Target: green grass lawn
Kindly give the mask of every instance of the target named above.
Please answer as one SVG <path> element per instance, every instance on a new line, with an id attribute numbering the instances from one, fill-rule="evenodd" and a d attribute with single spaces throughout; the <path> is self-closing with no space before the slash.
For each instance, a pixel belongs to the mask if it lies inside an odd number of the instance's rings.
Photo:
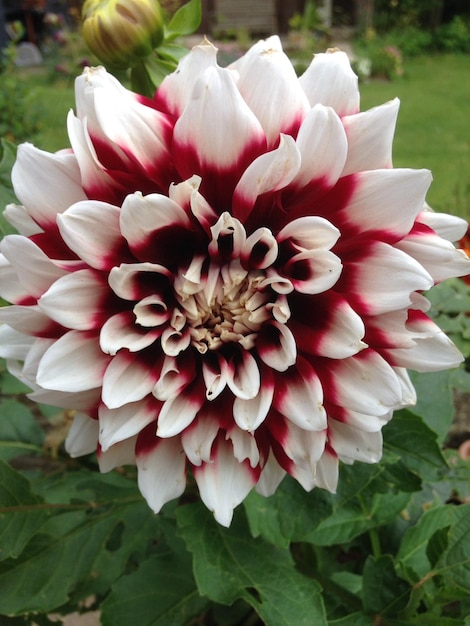
<path id="1" fill-rule="evenodd" d="M 412 59 L 405 63 L 405 76 L 390 83 L 374 81 L 361 85 L 361 108 L 365 109 L 388 100 L 396 96 L 400 98 L 401 104 L 394 146 L 394 166 L 399 167 L 429 168 L 432 172 L 434 180 L 428 195 L 428 202 L 437 210 L 453 213 L 470 219 L 470 55 L 446 55 Z"/>
<path id="2" fill-rule="evenodd" d="M 392 82 L 372 81 L 361 85 L 361 106 L 363 110 L 397 96 L 402 100 L 394 146 L 394 164 L 398 167 L 428 168 L 433 171 L 434 181 L 427 200 L 435 209 L 461 215 L 470 218 L 470 56 L 460 55 L 447 55 L 412 59 L 405 63 L 405 76 Z M 44 107 L 44 118 L 40 135 L 35 142 L 38 146 L 48 150 L 56 150 L 68 145 L 65 123 L 67 112 L 73 105 L 72 81 L 54 85 L 44 83 L 35 75 L 32 80 L 32 88 L 36 90 L 38 100 Z"/>

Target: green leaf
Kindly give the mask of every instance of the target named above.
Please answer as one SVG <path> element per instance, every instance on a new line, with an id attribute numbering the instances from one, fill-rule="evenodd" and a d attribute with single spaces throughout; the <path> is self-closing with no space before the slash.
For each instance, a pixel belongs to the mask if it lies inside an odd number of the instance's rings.
<path id="1" fill-rule="evenodd" d="M 259 538 L 255 539 L 250 535 L 242 510 L 237 511 L 230 528 L 226 529 L 217 524 L 210 512 L 200 503 L 181 507 L 177 512 L 178 525 L 189 550 L 193 553 L 193 567 L 195 577 L 200 593 L 221 604 L 231 604 L 241 598 L 252 606 L 267 626 L 312 626 L 326 626 L 326 619 L 319 587 L 316 582 L 299 573 L 296 569 L 289 551 L 272 546 Z"/>
<path id="2" fill-rule="evenodd" d="M 166 42 L 179 36 L 191 34 L 197 30 L 200 24 L 202 15 L 201 10 L 201 0 L 191 0 L 176 11 L 169 23 L 165 28 L 165 40 Z"/>
<path id="3" fill-rule="evenodd" d="M 291 541 L 307 541 L 310 534 L 322 520 L 326 519 L 332 512 L 331 495 L 322 490 L 314 490 L 308 493 L 293 479 L 287 475 L 272 497 L 266 498 L 252 491 L 244 503 L 252 535 L 256 537 L 261 536 L 269 542 L 281 547 L 287 547 Z"/>
<path id="4" fill-rule="evenodd" d="M 16 559 L 4 560 L 0 568 L 0 614 L 18 615 L 32 611 L 48 611 L 59 608 L 69 601 L 74 602 L 94 594 L 105 594 L 116 580 L 129 568 L 129 564 L 147 557 L 161 534 L 160 519 L 155 517 L 142 498 L 134 481 L 116 472 L 102 475 L 83 469 L 50 477 L 38 477 L 33 484 L 43 497 L 33 496 L 28 499 L 23 498 L 22 514 L 34 519 L 39 515 L 47 516 L 37 535 L 33 527 L 27 538 L 31 539 Z M 13 530 L 18 533 L 16 525 Z"/>
<path id="5" fill-rule="evenodd" d="M 133 623 L 142 626 L 183 626 L 188 623 L 189 619 L 201 613 L 207 606 L 208 600 L 199 596 L 192 573 L 192 565 L 190 555 L 185 551 L 181 553 L 170 552 L 155 555 L 143 562 L 134 573 L 123 577 L 113 585 L 111 592 L 103 604 L 101 622 L 102 626 L 128 626 Z"/>
<path id="6" fill-rule="evenodd" d="M 0 461 L 0 560 L 11 558 L 15 559 L 19 557 L 26 545 L 42 526 L 47 518 L 47 511 L 41 508 L 42 499 L 32 493 L 30 482 L 18 472 L 2 461 Z M 6 592 L 2 589 L 2 595 Z M 2 601 L 0 598 L 0 606 Z"/>
<path id="7" fill-rule="evenodd" d="M 440 472 L 447 467 L 437 441 L 436 435 L 423 421 L 419 416 L 407 410 L 397 412 L 392 419 L 383 429 L 385 454 L 392 453 L 395 458 L 400 458 L 403 464 L 411 471 L 427 481 L 434 481 L 438 480 Z"/>
<path id="8" fill-rule="evenodd" d="M 365 615 L 361 612 L 356 612 L 342 618 L 329 621 L 329 626 L 374 626 L 375 622 L 370 616 Z"/>
<path id="9" fill-rule="evenodd" d="M 21 454 L 41 453 L 44 440 L 44 434 L 30 410 L 26 405 L 14 400 L 6 400 L 0 403 L 0 459 L 7 461 Z"/>
<path id="10" fill-rule="evenodd" d="M 452 372 L 448 370 L 441 372 L 435 372 L 420 374 L 414 372 L 410 372 L 410 377 L 417 393 L 417 404 L 413 407 L 406 410 L 422 417 L 425 422 L 438 436 L 438 440 L 441 444 L 446 437 L 451 427 L 454 411 L 452 391 L 450 382 Z M 391 422 L 396 419 L 397 412 Z"/>
<path id="11" fill-rule="evenodd" d="M 470 594 L 470 503 L 457 507 L 453 507 L 458 510 L 454 513 L 456 519 L 454 524 L 451 525 L 447 538 L 447 548 L 443 553 L 436 564 L 435 569 L 443 576 L 445 576 L 446 585 L 459 588 Z"/>
<path id="12" fill-rule="evenodd" d="M 383 555 L 377 558 L 370 555 L 365 562 L 363 573 L 363 583 L 362 596 L 364 611 L 368 614 L 375 615 L 379 615 L 395 614 L 406 607 L 411 590 L 411 586 L 396 574 L 394 566 L 392 555 Z"/>

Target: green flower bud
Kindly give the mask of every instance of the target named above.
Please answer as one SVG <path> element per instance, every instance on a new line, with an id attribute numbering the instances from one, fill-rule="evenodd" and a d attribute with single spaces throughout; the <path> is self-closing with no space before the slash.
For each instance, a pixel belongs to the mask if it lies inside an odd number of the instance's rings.
<path id="1" fill-rule="evenodd" d="M 143 58 L 147 57 L 161 42 L 163 38 L 163 21 L 159 3 L 155 0 L 86 0 L 82 8 L 83 30 L 83 36 L 91 51 L 106 65 L 116 68 L 124 69 L 136 65 Z"/>

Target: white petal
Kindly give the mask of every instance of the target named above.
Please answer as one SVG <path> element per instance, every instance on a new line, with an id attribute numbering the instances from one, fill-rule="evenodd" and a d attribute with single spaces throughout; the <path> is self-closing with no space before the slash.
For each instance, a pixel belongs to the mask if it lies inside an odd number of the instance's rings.
<path id="1" fill-rule="evenodd" d="M 109 274 L 108 281 L 110 286 L 116 295 L 126 300 L 139 300 L 149 294 L 148 292 L 155 293 L 156 290 L 161 289 L 162 283 L 166 283 L 171 274 L 165 267 L 154 263 L 145 262 L 143 263 L 123 263 L 118 267 L 113 267 Z M 152 288 L 142 286 L 142 283 L 148 284 L 149 280 L 141 280 L 145 277 L 144 273 L 152 273 L 155 275 L 149 278 L 154 283 Z"/>
<path id="2" fill-rule="evenodd" d="M 181 440 L 185 453 L 189 460 L 193 465 L 198 466 L 203 462 L 210 462 L 211 458 L 212 445 L 217 435 L 220 425 L 218 420 L 219 416 L 213 412 L 212 407 L 204 407 L 199 414 L 197 419 L 181 434 Z"/>
<path id="3" fill-rule="evenodd" d="M 69 455 L 73 458 L 90 454 L 96 451 L 98 440 L 98 435 L 99 425 L 97 420 L 93 419 L 82 413 L 76 413 L 71 426 L 68 432 L 65 442 L 65 449 Z"/>
<path id="4" fill-rule="evenodd" d="M 376 242 L 370 246 L 368 255 L 358 251 L 361 259 L 353 262 L 348 270 L 352 269 L 352 281 L 349 283 L 349 273 L 346 283 L 350 301 L 352 300 L 351 295 L 357 295 L 358 301 L 356 305 L 362 307 L 370 316 L 409 307 L 411 303 L 411 294 L 415 291 L 427 290 L 434 285 L 433 279 L 418 262 L 398 249 L 381 242 Z M 346 262 L 343 269 L 343 277 L 346 271 Z"/>
<path id="5" fill-rule="evenodd" d="M 67 272 L 54 265 L 44 252 L 30 240 L 20 235 L 8 235 L 0 242 L 1 250 L 5 257 L 13 266 L 21 284 L 31 296 L 38 298 L 59 278 Z"/>
<path id="6" fill-rule="evenodd" d="M 340 236 L 340 231 L 332 224 L 327 220 L 318 216 L 306 216 L 291 221 L 281 229 L 276 238 L 279 243 L 288 240 L 300 250 L 303 251 L 319 249 L 330 249 L 336 243 Z"/>
<path id="7" fill-rule="evenodd" d="M 104 374 L 103 380 L 102 397 L 103 401 L 108 408 L 113 409 L 120 407 L 130 402 L 135 402 L 142 399 L 147 395 L 151 393 L 159 374 L 159 367 L 153 368 L 141 357 L 139 353 L 131 353 L 122 351 L 112 358 Z"/>
<path id="8" fill-rule="evenodd" d="M 18 275 L 16 270 L 11 263 L 7 260 L 3 254 L 0 254 L 0 297 L 9 302 L 14 303 L 27 303 L 31 298 L 28 289 L 22 286 L 18 280 Z"/>
<path id="9" fill-rule="evenodd" d="M 261 155 L 252 162 L 243 174 L 235 189 L 233 203 L 233 214 L 243 222 L 246 217 L 251 211 L 256 200 L 263 193 L 276 191 L 285 187 L 293 180 L 299 170 L 301 163 L 301 156 L 293 138 L 288 135 L 281 135 L 279 145 L 276 149 Z"/>
<path id="10" fill-rule="evenodd" d="M 273 452 L 271 451 L 267 461 L 262 471 L 255 490 L 261 495 L 267 497 L 272 496 L 286 474 L 285 470 L 280 466 L 275 457 Z"/>
<path id="11" fill-rule="evenodd" d="M 151 345 L 161 334 L 161 329 L 155 329 L 147 330 L 135 325 L 135 317 L 132 312 L 127 311 L 115 314 L 111 317 L 103 324 L 100 334 L 100 347 L 103 352 L 114 356 L 121 348 L 126 348 L 131 352 L 137 352 Z"/>
<path id="12" fill-rule="evenodd" d="M 37 376 L 38 384 L 48 389 L 60 391 L 75 392 L 88 390 L 101 386 L 104 373 L 110 358 L 101 352 L 97 338 L 82 332 L 73 330 L 65 334 L 48 349 L 41 360 Z"/>
<path id="13" fill-rule="evenodd" d="M 303 118 L 310 108 L 308 100 L 299 83 L 294 69 L 288 57 L 284 54 L 279 37 L 273 36 L 252 46 L 249 51 L 229 67 L 238 71 L 239 78 L 237 84 L 243 97 L 260 122 L 266 134 L 269 148 L 277 143 L 280 133 L 294 134 Z"/>
<path id="14" fill-rule="evenodd" d="M 440 371 L 446 369 L 458 367 L 464 360 L 464 358 L 459 350 L 446 334 L 436 327 L 436 332 L 433 337 L 415 339 L 415 345 L 410 348 L 387 349 L 387 353 L 393 361 L 395 365 L 406 368 L 412 369 L 419 372 L 425 372 Z"/>
<path id="15" fill-rule="evenodd" d="M 455 242 L 464 237 L 468 229 L 468 222 L 462 218 L 455 216 L 442 213 L 437 213 L 431 210 L 423 210 L 419 216 L 418 221 L 430 227 L 441 237 L 451 242 Z"/>
<path id="16" fill-rule="evenodd" d="M 316 464 L 324 452 L 327 434 L 327 430 L 317 431 L 307 431 L 297 426 L 292 422 L 287 422 L 287 433 L 281 444 L 284 451 L 289 458 L 293 461 L 295 465 L 311 473 L 313 479 L 315 474 Z"/>
<path id="17" fill-rule="evenodd" d="M 109 287 L 94 271 L 85 269 L 60 277 L 42 296 L 38 302 L 40 310 L 58 323 L 67 328 L 79 330 L 86 330 L 95 328 L 100 325 L 106 303 L 106 297 L 110 292 Z"/>
<path id="18" fill-rule="evenodd" d="M 401 385 L 394 371 L 386 361 L 376 353 L 370 350 L 365 350 L 355 356 L 335 362 L 334 373 L 334 385 L 337 396 L 335 400 L 336 404 L 344 406 L 360 413 L 369 414 L 378 416 L 385 415 L 390 409 L 397 408 L 401 405 L 402 392 Z"/>
<path id="19" fill-rule="evenodd" d="M 348 144 L 348 153 L 342 176 L 363 171 L 384 168 L 392 167 L 392 144 L 400 102 L 396 97 L 395 99 L 383 105 L 375 107 L 365 112 L 343 117 L 342 122 L 346 132 Z"/>
<path id="20" fill-rule="evenodd" d="M 317 104 L 311 110 L 300 127 L 296 142 L 301 155 L 301 167 L 294 180 L 295 187 L 302 187 L 314 180 L 320 180 L 330 188 L 337 182 L 343 170 L 348 148 L 346 135 L 340 119 L 332 108 Z"/>
<path id="21" fill-rule="evenodd" d="M 276 388 L 274 400 L 274 406 L 279 412 L 296 425 L 306 430 L 321 431 L 327 427 L 326 413 L 323 404 L 323 390 L 319 379 L 314 370 L 306 360 L 299 357 L 296 364 L 279 376 L 276 381 Z"/>
<path id="22" fill-rule="evenodd" d="M 251 468 L 247 461 L 241 463 L 234 457 L 233 448 L 229 442 L 219 439 L 216 443 L 211 462 L 194 467 L 193 471 L 199 490 L 201 498 L 208 509 L 212 511 L 217 522 L 228 528 L 232 520 L 234 508 L 243 501 L 256 483 L 258 472 Z"/>
<path id="23" fill-rule="evenodd" d="M 357 429 L 349 424 L 343 423 L 329 418 L 329 442 L 332 447 L 340 459 L 348 462 L 356 460 L 368 463 L 376 463 L 380 461 L 382 454 L 382 435 L 380 431 L 372 432 L 367 432 L 363 430 Z"/>
<path id="24" fill-rule="evenodd" d="M 300 79 L 300 83 L 306 94 L 312 107 L 318 103 L 332 107 L 338 115 L 343 116 L 359 112 L 359 102 L 358 79 L 352 70 L 347 54 L 334 48 L 326 53 L 315 54 L 312 62 Z"/>
<path id="25" fill-rule="evenodd" d="M 315 486 L 325 489 L 333 493 L 336 492 L 339 474 L 339 465 L 337 456 L 332 452 L 326 449 L 323 455 L 317 464 L 314 482 Z"/>
<path id="26" fill-rule="evenodd" d="M 158 379 L 152 392 L 156 399 L 166 401 L 180 394 L 183 389 L 194 379 L 195 372 L 194 363 L 189 354 L 183 354 L 177 358 L 169 356 L 164 357 L 163 365 Z"/>
<path id="27" fill-rule="evenodd" d="M 185 456 L 179 438 L 156 440 L 155 446 L 141 451 L 138 448 L 136 459 L 138 471 L 138 486 L 149 506 L 157 514 L 165 503 L 180 496 L 184 491 L 186 483 L 185 470 Z"/>
<path id="28" fill-rule="evenodd" d="M 340 258 L 328 250 L 316 250 L 302 252 L 292 257 L 285 265 L 284 272 L 290 280 L 294 287 L 294 289 L 300 293 L 312 295 L 324 292 L 331 288 L 338 280 L 342 271 L 342 267 Z"/>
<path id="29" fill-rule="evenodd" d="M 24 360 L 30 349 L 32 344 L 35 340 L 35 339 L 18 332 L 6 325 L 0 325 L 0 357 L 6 359 L 13 359 Z"/>
<path id="30" fill-rule="evenodd" d="M 256 348 L 259 355 L 265 364 L 277 371 L 282 372 L 286 370 L 295 363 L 297 355 L 297 349 L 294 337 L 288 327 L 284 324 L 274 321 L 269 324 L 265 324 L 258 335 Z"/>
<path id="31" fill-rule="evenodd" d="M 244 430 L 235 427 L 226 433 L 226 440 L 231 440 L 233 447 L 233 453 L 236 459 L 241 463 L 247 459 L 253 469 L 259 464 L 260 458 L 260 454 L 256 440 L 254 436 Z"/>
<path id="32" fill-rule="evenodd" d="M 24 206 L 15 204 L 8 204 L 5 209 L 3 215 L 6 220 L 21 234 L 25 236 L 31 236 L 43 232 L 42 228 L 31 218 Z"/>
<path id="33" fill-rule="evenodd" d="M 202 43 L 192 48 L 189 54 L 182 58 L 179 63 L 176 71 L 165 77 L 157 91 L 156 97 L 157 103 L 164 103 L 164 106 L 172 115 L 179 116 L 190 99 L 192 91 L 197 80 L 204 72 L 207 68 L 216 66 L 217 48 L 212 45 L 206 38 Z"/>
<path id="34" fill-rule="evenodd" d="M 57 214 L 62 212 L 77 201 L 85 200 L 86 196 L 81 186 L 80 173 L 75 155 L 70 152 L 62 152 L 53 154 L 40 150 L 29 144 L 23 144 L 18 147 L 17 158 L 12 170 L 12 180 L 16 195 L 20 201 L 26 208 L 30 216 L 40 225 L 45 227 L 49 225 L 55 224 Z"/>
<path id="35" fill-rule="evenodd" d="M 0 307 L 0 322 L 7 324 L 19 332 L 31 335 L 36 335 L 43 336 L 48 334 L 48 331 L 53 330 L 55 325 L 48 317 L 41 312 L 37 306 L 27 306 L 14 305 L 10 306 Z"/>
<path id="36" fill-rule="evenodd" d="M 105 452 L 112 446 L 117 443 L 130 438 L 137 434 L 156 419 L 158 415 L 158 407 L 150 401 L 146 400 L 137 402 L 131 402 L 115 409 L 110 409 L 102 404 L 99 409 L 99 439 L 101 450 Z"/>
<path id="37" fill-rule="evenodd" d="M 90 200 L 75 204 L 56 219 L 62 236 L 68 247 L 89 265 L 97 269 L 109 269 L 116 251 L 122 243 L 122 238 L 119 227 L 120 208 L 108 203 Z"/>
<path id="38" fill-rule="evenodd" d="M 236 423 L 240 429 L 251 432 L 257 429 L 265 419 L 271 407 L 274 391 L 274 381 L 266 378 L 268 376 L 264 376 L 258 393 L 256 397 L 249 399 L 245 399 L 238 397 L 235 398 L 233 408 L 233 416 Z"/>
<path id="39" fill-rule="evenodd" d="M 132 438 L 116 443 L 105 451 L 99 450 L 97 454 L 100 471 L 103 473 L 113 470 L 114 468 L 126 465 L 135 465 L 136 463 L 135 446 L 137 437 L 132 437 Z"/>
<path id="40" fill-rule="evenodd" d="M 416 218 L 421 211 L 425 196 L 432 180 L 431 173 L 427 170 L 397 169 L 387 169 L 385 170 L 374 170 L 360 173 L 355 177 L 356 185 L 352 196 L 345 209 L 345 216 L 361 233 L 368 230 L 375 230 L 396 233 L 402 236 L 410 232 Z"/>
<path id="41" fill-rule="evenodd" d="M 436 235 L 429 233 L 424 234 L 420 233 L 415 234 L 411 233 L 396 244 L 396 247 L 417 260 L 430 274 L 436 283 L 452 277 L 463 276 L 470 274 L 470 260 L 463 250 L 458 250 L 448 241 Z"/>
<path id="42" fill-rule="evenodd" d="M 197 414 L 203 405 L 205 400 L 205 396 L 197 386 L 187 387 L 179 394 L 165 401 L 158 417 L 157 436 L 164 438 L 169 438 L 179 434 L 192 423 Z"/>
<path id="43" fill-rule="evenodd" d="M 244 399 L 251 399 L 256 397 L 259 391 L 260 385 L 260 374 L 257 362 L 251 354 L 246 350 L 242 350 L 239 354 L 232 357 L 228 364 L 227 373 L 227 384 L 235 396 Z"/>

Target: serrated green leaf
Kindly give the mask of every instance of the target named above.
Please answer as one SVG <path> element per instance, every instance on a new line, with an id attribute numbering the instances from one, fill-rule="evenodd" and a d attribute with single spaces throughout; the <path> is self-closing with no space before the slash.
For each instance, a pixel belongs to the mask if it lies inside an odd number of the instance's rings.
<path id="1" fill-rule="evenodd" d="M 392 419 L 383 429 L 385 453 L 390 452 L 401 459 L 402 463 L 411 471 L 427 481 L 436 481 L 439 477 L 439 472 L 446 468 L 446 464 L 438 443 L 436 435 L 426 423 L 417 415 L 410 411 L 406 410 L 397 412 Z"/>
<path id="2" fill-rule="evenodd" d="M 31 412 L 27 406 L 15 400 L 6 400 L 0 403 L 0 459 L 7 461 L 21 454 L 41 453 L 44 439 L 44 433 Z"/>
<path id="3" fill-rule="evenodd" d="M 176 11 L 169 23 L 165 28 L 165 38 L 166 42 L 182 35 L 187 35 L 191 34 L 197 30 L 200 24 L 202 15 L 201 8 L 201 0 L 190 0 Z"/>
<path id="4" fill-rule="evenodd" d="M 321 521 L 327 518 L 332 513 L 332 503 L 330 494 L 322 490 L 314 490 L 308 493 L 293 479 L 287 475 L 272 497 L 265 498 L 253 491 L 244 502 L 251 531 L 254 537 L 261 536 L 269 542 L 281 547 L 287 547 L 290 542 L 308 541 L 308 537 Z"/>
<path id="5" fill-rule="evenodd" d="M 114 541 L 116 528 L 132 523 L 137 538 L 143 526 L 142 538 L 147 542 L 151 539 L 142 521 L 149 512 L 145 504 L 132 503 L 124 506 L 117 505 L 100 510 L 88 510 L 85 514 L 81 511 L 56 515 L 44 527 L 44 531 L 56 531 L 51 534 L 36 535 L 17 559 L 3 561 L 0 568 L 0 614 L 15 615 L 34 611 L 45 612 L 56 609 L 67 602 L 71 593 L 85 594 L 91 589 L 106 590 L 123 572 L 123 566 L 136 546 L 121 544 L 122 555 L 117 548 L 111 550 L 110 542 Z M 114 559 L 105 559 L 105 551 L 113 552 Z"/>
<path id="6" fill-rule="evenodd" d="M 447 586 L 454 586 L 461 589 L 466 593 L 470 593 L 470 504 L 455 507 L 455 523 L 451 525 L 447 536 L 448 544 L 447 548 L 443 553 L 436 564 L 435 568 L 445 579 Z"/>
<path id="7" fill-rule="evenodd" d="M 11 558 L 18 558 L 27 544 L 42 526 L 47 518 L 47 511 L 41 509 L 42 499 L 32 493 L 30 482 L 18 472 L 2 461 L 0 461 L 0 560 Z"/>
<path id="8" fill-rule="evenodd" d="M 192 567 L 190 555 L 186 551 L 182 553 L 169 552 L 155 555 L 143 562 L 134 573 L 123 577 L 113 585 L 111 592 L 103 604 L 101 622 L 102 626 L 128 626 L 133 623 L 142 626 L 184 626 L 192 618 L 204 611 L 208 604 L 208 600 L 199 596 L 192 573 Z"/>
<path id="9" fill-rule="evenodd" d="M 380 615 L 395 614 L 406 607 L 411 590 L 411 586 L 396 574 L 394 566 L 392 555 L 382 555 L 376 558 L 371 555 L 366 560 L 363 572 L 363 578 L 362 599 L 365 613 L 372 615 Z"/>
<path id="10" fill-rule="evenodd" d="M 361 492 L 360 497 L 345 503 L 339 499 L 334 506 L 332 515 L 322 521 L 307 539 L 315 545 L 329 546 L 346 543 L 373 528 L 378 527 L 395 520 L 406 507 L 410 498 L 410 494 L 402 492 L 395 493 L 391 492 L 379 493 L 374 492 L 374 486 L 371 482 L 369 489 Z"/>
<path id="11" fill-rule="evenodd" d="M 417 393 L 417 402 L 415 406 L 406 410 L 422 417 L 425 422 L 438 436 L 438 441 L 442 444 L 450 429 L 454 412 L 452 392 L 450 381 L 451 371 L 447 370 L 442 372 L 433 372 L 422 374 L 410 372 L 410 377 Z M 392 420 L 396 418 L 397 412 Z"/>
<path id="12" fill-rule="evenodd" d="M 319 587 L 316 582 L 299 573 L 296 569 L 289 551 L 274 547 L 259 538 L 255 539 L 250 535 L 242 510 L 237 511 L 230 528 L 226 529 L 217 524 L 208 510 L 201 504 L 182 506 L 177 512 L 177 519 L 181 534 L 193 556 L 193 570 L 200 593 L 219 603 L 231 604 L 238 599 L 242 599 L 252 606 L 267 626 L 312 626 L 326 626 L 326 619 Z"/>

